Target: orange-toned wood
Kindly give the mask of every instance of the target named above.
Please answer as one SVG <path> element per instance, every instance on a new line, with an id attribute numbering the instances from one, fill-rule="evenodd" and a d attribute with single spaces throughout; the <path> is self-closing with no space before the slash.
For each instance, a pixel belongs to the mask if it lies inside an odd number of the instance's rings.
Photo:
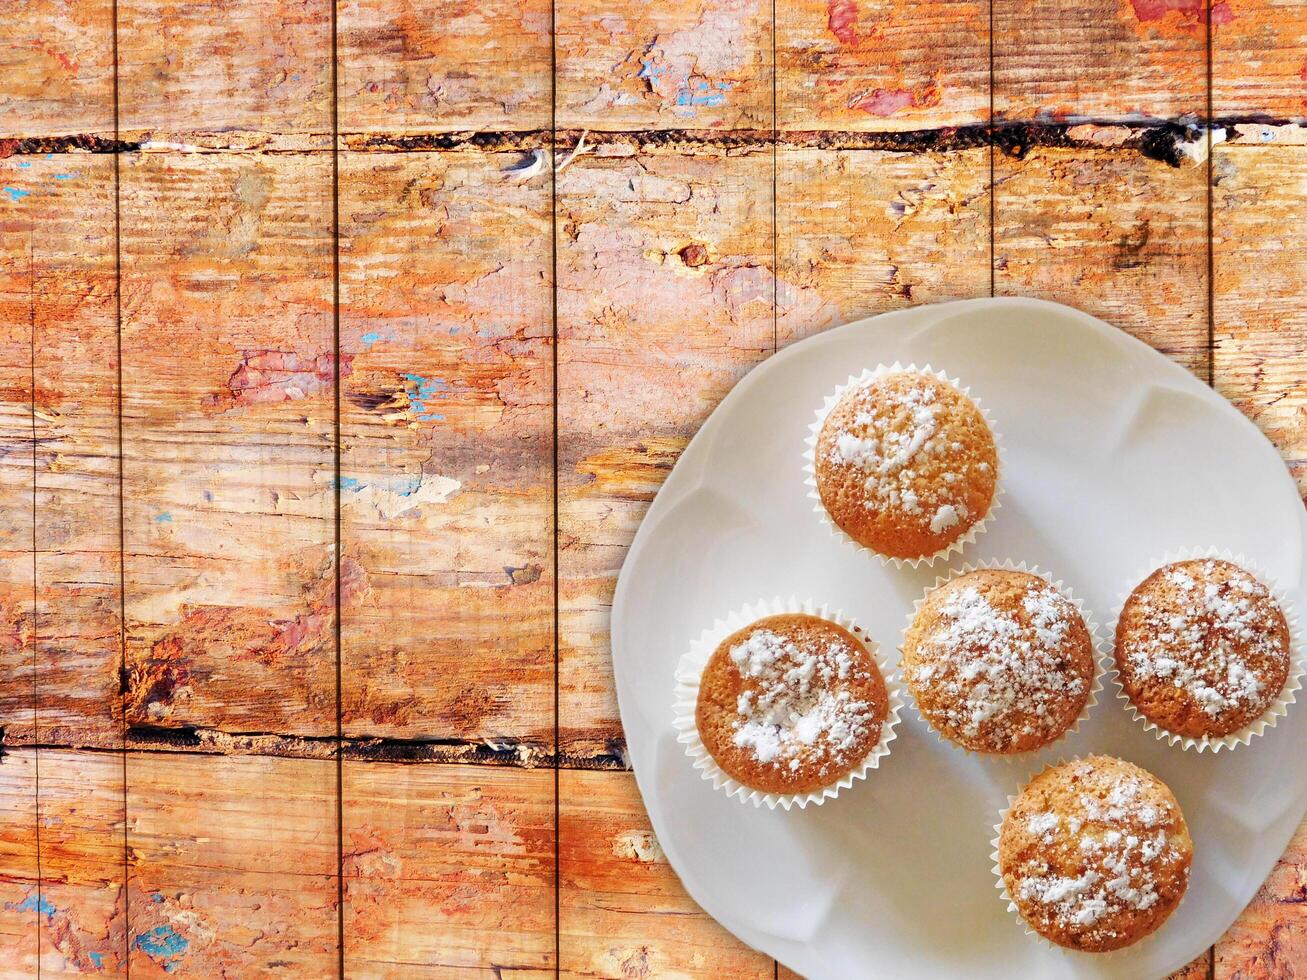
<path id="1" fill-rule="evenodd" d="M 1173 119 L 1188 115 L 1201 116 L 1206 110 L 1206 0 L 994 0 L 994 106 L 997 119 L 1031 121 Z"/>
<path id="2" fill-rule="evenodd" d="M 560 753 L 574 759 L 621 753 L 622 744 L 608 651 L 608 615 L 618 570 L 639 521 L 658 486 L 693 432 L 735 381 L 773 349 L 775 278 L 772 271 L 772 154 L 760 151 L 741 156 L 683 156 L 673 153 L 609 158 L 581 157 L 558 177 L 558 354 L 560 633 Z"/>
<path id="3" fill-rule="evenodd" d="M 551 126 L 551 4 L 545 0 L 475 3 L 464 0 L 341 0 L 337 9 L 340 129 L 342 133 L 406 134 L 466 130 L 546 130 Z"/>
<path id="4" fill-rule="evenodd" d="M 1300 119 L 1307 115 L 1307 11 L 1294 0 L 1213 0 L 1211 9 L 1212 25 L 1212 93 L 1214 114 L 1218 117 L 1265 117 L 1284 119 Z"/>
<path id="5" fill-rule="evenodd" d="M 771 980 L 774 970 L 773 961 L 739 942 L 708 917 L 685 893 L 650 828 L 633 777 L 630 773 L 566 771 L 560 773 L 560 922 L 561 976 L 572 978 L 683 977 L 721 977 Z"/>
<path id="6" fill-rule="evenodd" d="M 995 163 L 995 284 L 998 294 L 1035 296 L 1076 306 L 1126 330 L 1181 363 L 1206 380 L 1208 366 L 1206 169 L 1201 166 L 1173 167 L 1129 149 L 1082 149 L 1034 148 L 1022 161 L 998 154 Z"/>
<path id="7" fill-rule="evenodd" d="M 39 888 L 36 805 L 36 752 L 32 750 L 8 751 L 0 762 L 0 910 L 0 974 L 5 980 L 23 980 L 35 976 L 42 919 L 47 918 Z"/>
<path id="8" fill-rule="evenodd" d="M 864 149 L 838 150 L 785 147 L 778 152 L 778 248 L 780 276 L 778 344 L 782 346 L 831 327 L 904 306 L 989 295 L 989 153 L 987 147 L 943 153 L 905 153 Z"/>
<path id="9" fill-rule="evenodd" d="M 767 0 L 671 0 L 663 3 L 621 2 L 597 4 L 579 0 L 564 0 L 555 5 L 557 72 L 557 124 L 561 129 L 584 128 L 599 130 L 654 129 L 772 129 L 772 4 Z"/>
<path id="10" fill-rule="evenodd" d="M 981 0 L 936 0 L 927 4 L 906 0 L 793 0 L 777 4 L 777 117 L 781 130 L 910 130 L 986 123 L 989 116 L 989 5 Z"/>
<path id="11" fill-rule="evenodd" d="M 5 4 L 3 28 L 0 32 L 0 79 L 0 142 L 6 138 L 79 134 L 113 136 L 112 92 L 114 68 L 112 53 L 113 0 L 14 0 Z"/>
<path id="12" fill-rule="evenodd" d="M 453 739 L 522 745 L 523 762 L 548 758 L 553 736 L 552 266 L 549 178 L 517 181 L 503 173 L 521 161 L 521 153 L 346 153 L 341 165 L 342 539 L 343 718 L 346 735 Z"/>
<path id="13" fill-rule="evenodd" d="M 1307 959 L 1307 919 L 1304 915 L 1303 904 L 1307 899 L 1307 823 L 1303 824 L 1280 860 L 1246 911 L 1215 947 L 1214 976 L 1223 980 L 1251 980 L 1265 978 L 1289 978 L 1299 975 Z"/>
<path id="14" fill-rule="evenodd" d="M 345 822 L 345 971 L 348 976 L 461 978 L 511 976 L 539 980 L 554 975 L 555 934 L 554 779 L 553 771 L 486 767 L 346 762 L 344 772 Z"/>
<path id="15" fill-rule="evenodd" d="M 133 977 L 198 976 L 334 976 L 338 961 L 335 766 L 333 761 L 144 753 L 127 756 L 127 850 L 129 861 L 130 972 Z"/>
<path id="16" fill-rule="evenodd" d="M 334 737 L 336 726 L 333 522 L 334 513 L 331 162 L 328 154 L 206 155 L 169 152 L 127 155 L 122 170 L 123 407 L 127 658 L 126 716 L 129 724 Z"/>

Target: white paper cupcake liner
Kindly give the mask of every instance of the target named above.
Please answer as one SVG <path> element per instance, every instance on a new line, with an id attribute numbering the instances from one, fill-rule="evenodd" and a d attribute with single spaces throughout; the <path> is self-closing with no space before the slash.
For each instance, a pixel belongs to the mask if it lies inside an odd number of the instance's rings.
<path id="1" fill-rule="evenodd" d="M 676 688 L 673 723 L 688 755 L 705 780 L 710 780 L 714 787 L 739 800 L 768 808 L 819 805 L 866 776 L 889 753 L 904 701 L 879 645 L 849 618 L 823 605 L 817 606 L 810 600 L 776 598 L 752 603 L 715 621 L 712 627 L 705 630 L 682 657 L 676 671 Z M 700 738 L 695 718 L 700 682 L 704 668 L 717 646 L 728 636 L 766 616 L 804 614 L 818 617 L 842 627 L 860 640 L 880 670 L 886 689 L 888 706 L 879 741 L 855 768 L 830 785 L 802 794 L 768 793 L 745 786 L 722 770 Z"/>
<path id="2" fill-rule="evenodd" d="M 1057 944 L 1032 928 L 1009 893 L 1001 868 L 999 851 L 1002 828 L 1008 813 L 1025 787 L 1045 771 L 1082 760 L 1082 756 L 1058 759 L 1032 773 L 1024 780 L 1018 793 L 1008 795 L 1006 805 L 1000 810 L 997 823 L 993 824 L 993 835 L 990 841 L 992 868 L 998 893 L 1008 910 L 1026 934 L 1048 949 L 1071 956 L 1092 957 L 1095 962 L 1109 961 L 1113 958 L 1136 952 L 1141 945 L 1152 941 L 1173 918 L 1189 893 L 1188 888 L 1168 917 L 1153 931 L 1134 942 L 1117 950 L 1099 951 L 1079 950 Z M 1192 884 L 1192 869 L 1189 877 Z"/>
<path id="3" fill-rule="evenodd" d="M 1091 713 L 1103 688 L 1102 678 L 1105 672 L 1105 653 L 1103 639 L 1092 616 L 1085 608 L 1082 601 L 1060 580 L 1053 579 L 1049 573 L 1025 562 L 1015 563 L 1009 560 L 965 564 L 938 577 L 915 602 L 901 635 L 899 647 L 901 652 L 906 643 L 907 634 L 916 619 L 920 609 L 930 594 L 953 578 L 979 570 L 994 569 L 1029 573 L 1045 580 L 1076 607 L 1090 634 L 1093 674 L 1090 691 L 1082 710 L 1070 727 L 1052 741 L 1020 753 L 993 753 L 974 750 L 953 741 L 939 732 L 922 711 L 903 671 L 901 655 L 899 664 L 900 680 L 911 701 L 914 712 L 938 740 L 946 745 L 980 758 L 1027 762 L 1036 754 L 1062 742 L 1078 730 Z"/>
<path id="4" fill-rule="evenodd" d="M 1110 626 L 1107 654 L 1111 677 L 1118 697 L 1132 716 L 1157 738 L 1189 750 L 1217 752 L 1247 744 L 1255 737 L 1274 727 L 1280 717 L 1286 714 L 1301 687 L 1305 667 L 1302 637 L 1296 611 L 1288 596 L 1260 566 L 1229 550 L 1211 547 L 1180 549 L 1170 552 L 1137 573 L 1119 597 Z M 1163 728 L 1139 711 L 1127 694 L 1116 663 L 1115 642 L 1117 626 L 1125 605 L 1133 591 L 1154 571 L 1173 562 L 1204 559 L 1219 559 L 1238 565 L 1256 578 L 1269 590 L 1279 604 L 1288 626 L 1290 665 L 1286 681 L 1278 696 L 1257 719 L 1225 736 L 1195 738 L 1174 733 Z"/>
<path id="5" fill-rule="evenodd" d="M 906 566 L 914 569 L 923 564 L 929 566 L 973 544 L 977 536 L 984 532 L 1000 507 L 1003 492 L 1002 437 L 985 407 L 958 379 L 949 377 L 945 372 L 932 369 L 929 364 L 919 368 L 914 364 L 904 365 L 897 361 L 890 365 L 879 364 L 873 369 L 864 369 L 860 374 L 852 376 L 826 397 L 809 429 L 809 434 L 805 441 L 804 468 L 805 484 L 808 488 L 808 497 L 814 501 L 814 511 L 833 536 L 895 568 Z M 822 503 L 816 481 L 816 447 L 821 428 L 831 410 L 846 391 L 855 386 L 864 384 L 879 376 L 903 372 L 929 374 L 951 385 L 968 397 L 981 413 L 994 439 L 996 460 L 995 491 L 987 513 L 954 541 L 930 555 L 913 558 L 900 558 L 884 555 L 857 541 L 835 523 Z"/>

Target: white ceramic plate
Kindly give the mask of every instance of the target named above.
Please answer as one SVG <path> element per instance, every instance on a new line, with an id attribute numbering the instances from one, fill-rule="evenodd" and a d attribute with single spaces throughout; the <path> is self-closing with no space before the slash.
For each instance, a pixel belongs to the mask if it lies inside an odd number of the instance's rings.
<path id="1" fill-rule="evenodd" d="M 1273 447 L 1237 410 L 1194 377 L 1145 345 L 1087 314 L 1040 301 L 997 298 L 894 312 L 821 334 L 769 358 L 738 384 L 693 439 L 649 511 L 621 572 L 612 614 L 613 654 L 621 714 L 637 779 L 658 839 L 691 896 L 732 933 L 807 977 L 1164 977 L 1213 944 L 1252 898 L 1307 811 L 1307 704 L 1295 704 L 1277 726 L 1247 746 L 1213 755 L 1175 749 L 1143 730 L 1108 689 L 1079 733 L 1039 755 L 1017 762 L 980 759 L 943 745 L 907 710 L 891 753 L 871 776 L 822 806 L 793 811 L 756 809 L 713 790 L 687 758 L 671 724 L 675 665 L 693 637 L 725 612 L 764 596 L 799 594 L 844 610 L 893 650 L 914 601 L 942 567 L 893 570 L 835 540 L 813 514 L 801 473 L 805 431 L 824 394 L 865 366 L 898 361 L 927 364 L 959 377 L 986 405 L 1004 436 L 1005 503 L 988 530 L 954 563 L 1005 558 L 1036 563 L 1070 586 L 1100 622 L 1107 622 L 1127 579 L 1153 557 L 1183 546 L 1224 546 L 1255 559 L 1307 613 L 1304 559 L 1307 521 L 1294 484 Z M 996 814 L 1028 776 L 1056 758 L 1092 752 L 1111 753 L 1140 764 L 1169 783 L 1183 806 L 1197 850 L 1188 895 L 1156 936 L 1122 953 L 1095 955 L 1051 950 L 1027 936 L 994 890 L 989 843 Z"/>

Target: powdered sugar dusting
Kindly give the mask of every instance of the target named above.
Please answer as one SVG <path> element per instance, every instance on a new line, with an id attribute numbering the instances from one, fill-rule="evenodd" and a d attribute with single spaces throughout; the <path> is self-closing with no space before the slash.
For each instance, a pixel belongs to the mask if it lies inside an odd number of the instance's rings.
<path id="1" fill-rule="evenodd" d="M 1226 561 L 1207 560 L 1178 563 L 1163 570 L 1157 588 L 1146 581 L 1129 600 L 1123 619 L 1130 623 L 1129 638 L 1123 645 L 1123 671 L 1135 682 L 1160 681 L 1184 692 L 1208 718 L 1218 719 L 1227 713 L 1257 711 L 1279 692 L 1269 689 L 1264 677 L 1270 665 L 1280 677 L 1288 668 L 1289 653 L 1280 628 L 1282 621 L 1275 599 L 1264 585 L 1244 570 Z"/>
<path id="2" fill-rule="evenodd" d="M 734 744 L 749 751 L 759 763 L 796 770 L 813 762 L 824 768 L 846 764 L 847 753 L 867 740 L 876 721 L 874 705 L 853 696 L 846 687 L 848 681 L 869 677 L 860 663 L 859 653 L 846 638 L 825 636 L 817 640 L 796 641 L 765 627 L 752 630 L 743 640 L 731 647 L 729 654 L 748 687 L 739 697 L 732 727 Z"/>
<path id="3" fill-rule="evenodd" d="M 1039 848 L 1017 848 L 1018 866 L 1002 869 L 1011 895 L 1017 900 L 1024 915 L 1043 931 L 1053 929 L 1090 948 L 1112 948 L 1137 913 L 1146 913 L 1164 899 L 1177 900 L 1176 881 L 1181 893 L 1188 874 L 1188 845 L 1179 811 L 1150 783 L 1148 774 L 1122 776 L 1087 760 L 1069 764 L 1071 778 L 1060 787 L 1080 792 L 1060 793 L 1051 808 L 1023 815 L 1024 829 L 1038 841 Z"/>
<path id="4" fill-rule="evenodd" d="M 969 746 L 998 752 L 1041 744 L 1061 734 L 1067 725 L 1066 704 L 1082 704 L 1093 678 L 1080 673 L 1068 644 L 1080 611 L 1051 585 L 1025 573 L 1013 573 L 1032 580 L 1020 597 L 1019 608 L 998 608 L 977 584 L 968 584 L 970 575 L 942 587 L 941 598 L 924 606 L 921 613 L 936 612 L 931 628 L 919 636 L 906 657 L 905 674 L 933 722 L 962 735 Z"/>
<path id="5" fill-rule="evenodd" d="M 962 524 L 970 515 L 965 500 L 967 480 L 973 470 L 988 474 L 988 463 L 953 458 L 964 446 L 948 436 L 941 422 L 947 407 L 940 402 L 938 389 L 924 378 L 905 387 L 879 384 L 875 377 L 850 390 L 844 397 L 853 399 L 857 410 L 843 428 L 836 429 L 826 444 L 826 461 L 836 467 L 852 468 L 863 480 L 866 508 L 875 512 L 891 510 L 915 519 L 923 528 L 936 535 Z M 922 480 L 920 471 L 927 462 L 934 473 L 946 462 L 949 466 L 938 479 Z"/>

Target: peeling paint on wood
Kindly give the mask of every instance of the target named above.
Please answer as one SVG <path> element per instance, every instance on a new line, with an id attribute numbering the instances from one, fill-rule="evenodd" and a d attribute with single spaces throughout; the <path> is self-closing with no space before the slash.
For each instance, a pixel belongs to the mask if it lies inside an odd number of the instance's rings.
<path id="1" fill-rule="evenodd" d="M 330 380 L 320 365 L 332 356 L 331 162 L 329 155 L 247 156 L 139 155 L 123 160 L 123 365 L 127 650 L 126 715 L 129 724 L 198 725 L 234 732 L 270 730 L 304 735 L 333 735 L 336 727 L 333 535 L 333 403 Z"/>
<path id="2" fill-rule="evenodd" d="M 989 9 L 984 0 L 934 0 L 928 3 L 910 3 L 899 0 L 798 0 L 777 4 L 778 125 L 781 130 L 900 130 L 985 123 L 989 116 Z"/>
<path id="3" fill-rule="evenodd" d="M 1300 119 L 1307 115 L 1307 17 L 1299 0 L 1212 0 L 1212 60 L 1213 110 L 1215 114 L 1260 114 L 1271 118 Z"/>
<path id="4" fill-rule="evenodd" d="M 341 131 L 395 134 L 475 130 L 548 129 L 551 120 L 551 4 L 546 0 L 482 3 L 469 0 L 398 0 L 342 0 L 338 9 Z"/>
<path id="5" fill-rule="evenodd" d="M 899 154 L 876 151 L 782 150 L 779 157 L 777 250 L 780 268 L 778 342 L 781 347 L 836 325 L 914 304 L 989 295 L 989 152 L 983 148 L 955 153 Z"/>
<path id="6" fill-rule="evenodd" d="M 338 958 L 335 762 L 258 758 L 131 754 L 127 761 L 127 845 L 129 861 L 130 969 L 133 977 L 267 975 L 276 971 L 299 976 L 326 976 L 335 973 Z"/>
<path id="7" fill-rule="evenodd" d="M 632 774 L 625 773 L 563 771 L 560 775 L 560 922 L 561 976 L 571 978 L 706 977 L 770 980 L 774 972 L 773 960 L 739 942 L 701 910 L 686 894 L 653 835 Z"/>
<path id="8" fill-rule="evenodd" d="M 8 751 L 0 761 L 0 951 L 0 978 L 7 980 L 27 980 L 36 975 L 42 899 L 38 883 L 36 797 L 36 763 L 34 751 Z"/>
<path id="9" fill-rule="evenodd" d="M 503 174 L 518 155 L 453 152 L 396 155 L 348 154 L 342 158 L 342 355 L 352 366 L 342 383 L 343 715 L 346 735 L 553 741 L 553 672 L 551 250 L 548 181 L 507 182 Z"/>
<path id="10" fill-rule="evenodd" d="M 560 127 L 617 130 L 640 128 L 725 129 L 772 128 L 772 8 L 769 0 L 705 0 L 699 3 L 623 3 L 600 5 L 573 0 L 556 5 L 557 123 Z"/>
<path id="11" fill-rule="evenodd" d="M 1307 822 L 1304 823 L 1246 911 L 1215 947 L 1215 977 L 1225 980 L 1261 980 L 1265 978 L 1293 978 L 1307 962 L 1307 915 L 1303 912 L 1307 899 Z"/>
<path id="12" fill-rule="evenodd" d="M 1206 112 L 1206 34 L 1204 0 L 994 0 L 994 99 L 996 118 L 1049 121 L 1085 120 L 1175 119 L 1190 114 L 1200 116 Z"/>
<path id="13" fill-rule="evenodd" d="M 1070 304 L 1123 328 L 1205 378 L 1207 373 L 1207 272 L 1205 168 L 1176 169 L 1139 157 L 1119 157 L 1107 151 L 1070 151 L 1051 149 L 1034 151 L 1020 162 L 999 157 L 995 164 L 995 283 L 998 294 L 1034 296 Z"/>
<path id="14" fill-rule="evenodd" d="M 616 160 L 581 158 L 559 177 L 558 189 L 558 340 L 560 636 L 560 752 L 603 752 L 620 731 L 609 662 L 608 619 L 612 593 L 625 550 L 650 500 L 690 436 L 735 381 L 773 349 L 772 190 L 770 158 L 750 157 L 725 160 L 651 156 Z"/>
<path id="15" fill-rule="evenodd" d="M 349 976 L 391 976 L 458 977 L 481 973 L 541 980 L 554 974 L 555 931 L 553 774 L 547 771 L 448 766 L 410 766 L 346 762 L 344 776 L 345 971 Z"/>

